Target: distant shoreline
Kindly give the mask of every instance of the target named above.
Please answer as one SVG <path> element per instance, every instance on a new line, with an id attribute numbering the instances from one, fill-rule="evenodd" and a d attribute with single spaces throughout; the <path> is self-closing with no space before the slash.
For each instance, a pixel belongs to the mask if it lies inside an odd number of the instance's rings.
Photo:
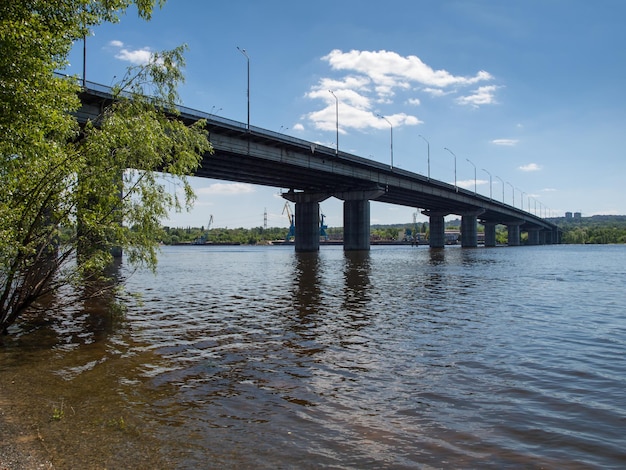
<path id="1" fill-rule="evenodd" d="M 237 242 L 207 242 L 203 243 L 185 242 L 167 244 L 164 246 L 274 246 L 295 245 L 295 241 L 277 240 L 271 240 L 264 243 L 248 244 Z M 403 245 L 414 246 L 418 245 L 423 246 L 428 246 L 428 242 L 421 242 L 417 243 L 408 241 L 378 240 L 370 242 L 370 245 Z M 327 241 L 320 241 L 320 246 L 340 246 L 344 244 L 343 240 L 331 240 Z"/>

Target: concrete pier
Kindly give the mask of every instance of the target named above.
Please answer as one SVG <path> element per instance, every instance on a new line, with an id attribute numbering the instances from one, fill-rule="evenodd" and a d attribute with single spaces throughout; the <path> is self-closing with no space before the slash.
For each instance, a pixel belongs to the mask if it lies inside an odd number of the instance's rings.
<path id="1" fill-rule="evenodd" d="M 483 222 L 484 230 L 484 247 L 496 247 L 496 223 L 490 222 Z"/>
<path id="2" fill-rule="evenodd" d="M 432 248 L 443 248 L 445 245 L 445 216 L 449 214 L 445 212 L 422 211 L 423 214 L 429 217 L 429 246 Z"/>
<path id="3" fill-rule="evenodd" d="M 477 211 L 468 212 L 461 214 L 461 243 L 462 247 L 478 247 L 478 242 L 477 217 L 485 211 L 483 210 L 475 210 Z"/>
<path id="4" fill-rule="evenodd" d="M 541 244 L 540 240 L 540 236 L 541 228 L 539 227 L 535 227 L 537 228 L 532 228 L 528 229 L 527 234 L 528 232 L 528 240 L 527 244 L 530 245 L 537 245 Z"/>
<path id="5" fill-rule="evenodd" d="M 376 188 L 371 190 L 364 190 L 334 193 L 334 196 L 344 201 L 343 212 L 344 251 L 361 251 L 370 249 L 370 200 L 375 199 L 384 194 L 384 190 Z"/>
<path id="6" fill-rule="evenodd" d="M 514 221 L 512 222 L 507 222 L 508 236 L 507 242 L 508 246 L 520 246 L 521 242 L 520 231 L 520 227 L 523 223 L 523 221 Z"/>
<path id="7" fill-rule="evenodd" d="M 295 204 L 295 251 L 300 252 L 310 252 L 319 251 L 320 241 L 320 234 L 319 203 L 328 198 L 331 194 L 321 193 L 314 193 L 290 191 L 282 194 L 284 198 Z"/>
<path id="8" fill-rule="evenodd" d="M 370 204 L 369 200 L 345 200 L 343 207 L 343 216 L 344 248 L 345 251 L 365 250 L 370 250 Z"/>

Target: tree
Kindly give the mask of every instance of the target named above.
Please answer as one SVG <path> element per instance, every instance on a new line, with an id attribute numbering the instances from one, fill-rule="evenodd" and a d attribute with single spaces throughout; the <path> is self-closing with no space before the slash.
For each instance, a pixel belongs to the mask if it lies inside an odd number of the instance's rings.
<path id="1" fill-rule="evenodd" d="M 0 216 L 0 332 L 4 332 L 20 315 L 37 306 L 41 300 L 67 286 L 100 281 L 106 277 L 105 268 L 111 263 L 113 247 L 123 248 L 132 264 L 144 264 L 154 269 L 158 244 L 162 233 L 159 221 L 171 210 L 191 206 L 194 196 L 186 177 L 197 168 L 203 155 L 212 150 L 202 122 L 187 126 L 176 118 L 177 85 L 183 80 L 184 46 L 154 55 L 149 64 L 130 69 L 127 75 L 114 89 L 116 100 L 94 121 L 80 128 L 74 114 L 80 105 L 77 94 L 80 89 L 78 80 L 54 74 L 64 67 L 72 44 L 86 35 L 89 29 L 103 22 L 115 22 L 131 5 L 135 5 L 140 16 L 148 20 L 157 0 L 17 0 L 0 4 Z M 166 191 L 159 172 L 163 172 L 184 190 L 182 200 Z"/>

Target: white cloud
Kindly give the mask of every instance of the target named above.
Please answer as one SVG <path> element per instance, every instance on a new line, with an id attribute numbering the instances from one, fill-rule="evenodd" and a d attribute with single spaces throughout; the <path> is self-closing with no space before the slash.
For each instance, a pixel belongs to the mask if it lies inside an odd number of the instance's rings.
<path id="1" fill-rule="evenodd" d="M 477 178 L 476 183 L 474 179 L 469 179 L 471 180 L 463 180 L 457 181 L 457 186 L 461 188 L 469 189 L 473 190 L 475 186 L 479 186 L 487 184 L 487 186 L 489 182 L 485 180 L 478 179 Z"/>
<path id="2" fill-rule="evenodd" d="M 354 50 L 347 52 L 335 49 L 321 59 L 334 71 L 345 75 L 333 78 L 321 78 L 305 96 L 311 99 L 321 99 L 325 104 L 325 108 L 305 115 L 318 130 L 333 130 L 336 126 L 336 97 L 339 103 L 339 118 L 340 132 L 344 133 L 349 129 L 384 128 L 376 117 L 374 106 L 393 107 L 397 95 L 403 94 L 398 100 L 405 106 L 418 106 L 422 103 L 417 96 L 405 97 L 408 92 L 412 93 L 416 90 L 438 97 L 458 92 L 454 89 L 475 84 L 493 79 L 492 75 L 482 70 L 471 76 L 455 75 L 445 70 L 436 70 L 426 64 L 416 55 L 402 56 L 394 51 L 364 51 Z M 483 86 L 475 90 L 474 94 L 459 99 L 460 104 L 470 104 L 474 106 L 496 103 L 494 96 L 497 86 Z M 392 114 L 385 111 L 386 117 L 396 126 L 422 124 L 418 117 L 399 112 Z"/>
<path id="3" fill-rule="evenodd" d="M 390 126 L 386 121 L 378 117 L 372 108 L 372 104 L 366 97 L 362 97 L 352 90 L 342 90 L 335 93 L 339 101 L 338 109 L 339 115 L 339 130 L 340 134 L 346 134 L 346 129 L 357 129 L 362 130 L 368 128 L 382 129 Z M 326 94 L 315 92 L 308 93 L 310 97 L 317 96 L 327 101 L 327 106 L 320 110 L 309 113 L 305 117 L 312 121 L 317 129 L 331 131 L 337 128 L 337 113 L 336 104 L 332 95 L 326 89 Z M 385 116 L 394 126 L 417 125 L 423 122 L 416 117 L 402 112 Z M 341 96 L 347 97 L 343 102 Z M 327 99 L 326 95 L 330 97 L 331 101 Z"/>
<path id="4" fill-rule="evenodd" d="M 109 46 L 116 48 L 118 50 L 114 57 L 117 59 L 128 62 L 135 65 L 142 65 L 147 64 L 151 59 L 154 53 L 147 47 L 145 47 L 140 49 L 130 50 L 124 47 L 124 42 L 117 40 L 113 40 L 109 42 Z"/>
<path id="5" fill-rule="evenodd" d="M 304 131 L 304 127 L 303 124 L 299 123 L 297 123 L 293 126 L 293 130 L 296 131 Z"/>
<path id="6" fill-rule="evenodd" d="M 537 171 L 541 169 L 541 167 L 535 163 L 529 163 L 529 164 L 518 167 L 519 170 L 527 172 Z"/>
<path id="7" fill-rule="evenodd" d="M 495 92 L 498 87 L 494 85 L 490 85 L 486 86 L 483 86 L 473 91 L 473 93 L 469 95 L 457 98 L 457 103 L 464 105 L 470 105 L 474 107 L 478 107 L 481 105 L 492 104 L 496 103 L 495 98 Z"/>
<path id="8" fill-rule="evenodd" d="M 495 139 L 491 141 L 492 144 L 502 146 L 515 146 L 520 141 L 516 139 Z"/>
<path id="9" fill-rule="evenodd" d="M 134 50 L 121 49 L 115 56 L 115 58 L 125 61 L 129 62 L 135 65 L 141 65 L 146 64 L 151 60 L 153 53 L 147 48 L 142 49 Z"/>
<path id="10" fill-rule="evenodd" d="M 455 85 L 465 85 L 477 83 L 481 81 L 489 80 L 493 78 L 488 72 L 480 71 L 474 76 L 470 77 L 452 75 L 447 70 L 434 70 L 415 55 L 411 55 L 404 57 L 393 51 L 362 51 L 354 50 L 346 52 L 336 49 L 321 59 L 328 62 L 333 70 L 348 70 L 357 72 L 370 77 L 377 85 L 404 86 L 410 82 L 416 82 L 428 86 L 443 87 Z"/>
<path id="11" fill-rule="evenodd" d="M 252 185 L 243 183 L 215 183 L 205 187 L 196 190 L 196 195 L 236 195 L 241 194 L 250 193 L 254 192 L 254 188 Z"/>
<path id="12" fill-rule="evenodd" d="M 447 92 L 440 88 L 436 88 L 426 87 L 427 88 L 423 88 L 423 91 L 430 95 L 434 97 L 441 97 L 447 95 L 451 93 L 451 91 Z"/>

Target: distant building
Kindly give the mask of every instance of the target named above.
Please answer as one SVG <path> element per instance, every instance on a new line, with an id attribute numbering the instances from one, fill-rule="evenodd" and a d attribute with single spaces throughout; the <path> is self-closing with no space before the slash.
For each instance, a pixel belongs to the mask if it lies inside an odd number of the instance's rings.
<path id="1" fill-rule="evenodd" d="M 566 220 L 572 220 L 573 216 L 572 218 L 572 212 L 566 212 L 565 215 Z"/>
<path id="2" fill-rule="evenodd" d="M 580 221 L 582 217 L 582 216 L 581 212 L 575 212 L 573 216 L 575 220 L 576 220 Z"/>

